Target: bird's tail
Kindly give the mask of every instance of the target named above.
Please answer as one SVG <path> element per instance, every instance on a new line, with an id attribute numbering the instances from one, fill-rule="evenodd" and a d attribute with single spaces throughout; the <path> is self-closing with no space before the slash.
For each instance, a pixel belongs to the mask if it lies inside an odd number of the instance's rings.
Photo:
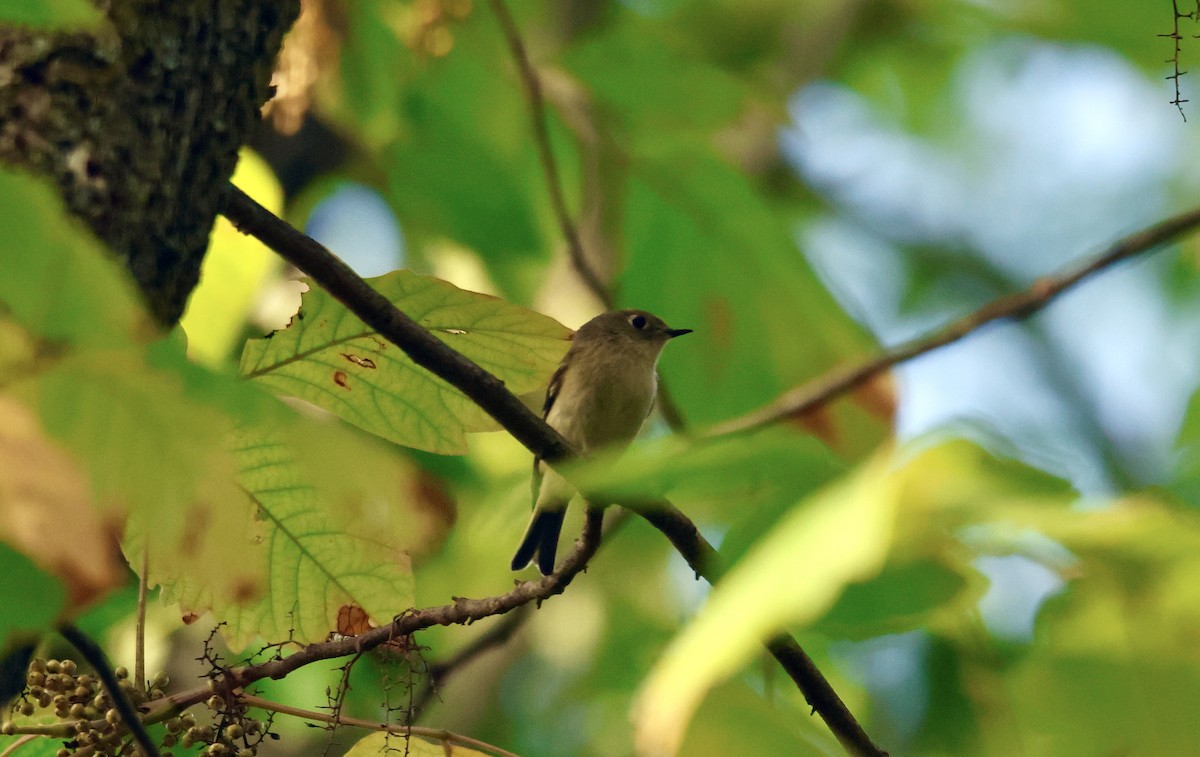
<path id="1" fill-rule="evenodd" d="M 535 560 L 540 574 L 549 575 L 554 570 L 557 547 L 566 509 L 565 504 L 561 507 L 539 507 L 531 519 L 524 536 L 512 560 L 511 566 L 513 570 L 521 570 Z"/>

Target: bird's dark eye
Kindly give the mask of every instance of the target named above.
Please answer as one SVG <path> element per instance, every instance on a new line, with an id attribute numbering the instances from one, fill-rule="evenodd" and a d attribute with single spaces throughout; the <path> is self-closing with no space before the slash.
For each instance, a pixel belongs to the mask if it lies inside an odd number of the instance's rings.
<path id="1" fill-rule="evenodd" d="M 638 315 L 634 315 L 630 318 L 630 322 L 633 327 L 640 330 L 644 328 L 647 322 L 645 317 L 639 314 Z"/>

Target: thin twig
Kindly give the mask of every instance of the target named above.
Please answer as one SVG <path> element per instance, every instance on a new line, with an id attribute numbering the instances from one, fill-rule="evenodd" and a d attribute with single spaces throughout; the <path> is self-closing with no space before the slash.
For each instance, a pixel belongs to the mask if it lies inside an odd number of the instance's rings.
<path id="1" fill-rule="evenodd" d="M 1200 3 L 1195 12 L 1180 12 L 1177 0 L 1172 0 L 1174 17 L 1172 33 L 1157 35 L 1172 39 L 1174 47 L 1172 58 L 1164 61 L 1173 64 L 1173 74 L 1164 77 L 1168 80 L 1172 80 L 1174 84 L 1174 98 L 1170 103 L 1176 106 L 1182 118 L 1186 122 L 1186 115 L 1181 105 L 1189 100 L 1181 98 L 1180 85 L 1180 79 L 1188 72 L 1180 70 L 1181 46 L 1180 19 L 1185 18 L 1196 20 L 1200 20 Z"/>
<path id="2" fill-rule="evenodd" d="M 233 185 L 228 185 L 224 214 L 240 231 L 254 236 L 307 274 L 371 328 L 403 350 L 412 360 L 465 393 L 528 449 L 551 464 L 568 459 L 574 452 L 560 434 L 537 417 L 494 376 L 441 342 L 395 307 L 327 249 L 278 218 Z M 521 584 L 509 594 L 480 600 L 459 600 L 453 604 L 398 616 L 392 624 L 344 641 L 310 645 L 294 655 L 235 672 L 238 686 L 266 677 L 279 678 L 310 662 L 354 653 L 369 643 L 376 647 L 388 640 L 429 626 L 464 623 L 510 610 L 522 604 L 561 592 L 572 576 L 582 569 L 599 544 L 601 513 L 589 507 L 587 514 L 582 560 L 577 549 L 555 573 L 538 581 Z M 828 681 L 813 667 L 786 670 L 794 680 L 805 680 L 807 688 L 827 694 L 809 699 L 814 708 L 842 705 L 839 713 L 818 712 L 827 723 L 853 723 L 855 728 L 835 734 L 839 740 L 855 744 L 852 754 L 882 755 L 838 698 Z M 688 556 L 685 550 L 698 551 L 703 543 L 694 524 L 676 509 L 674 518 L 689 526 L 693 541 L 675 547 Z M 775 655 L 781 665 L 790 666 L 796 661 L 791 657 Z"/>
<path id="3" fill-rule="evenodd" d="M 59 633 L 80 652 L 82 656 L 92 667 L 101 681 L 108 695 L 124 724 L 146 757 L 159 757 L 159 751 L 147 732 L 143 723 L 134 706 L 121 689 L 118 679 L 105 654 L 98 644 L 71 623 L 63 623 L 58 626 Z"/>
<path id="4" fill-rule="evenodd" d="M 360 651 L 353 656 L 341 668 L 341 678 L 335 693 L 331 695 L 327 688 L 327 695 L 332 703 L 329 707 L 331 720 L 327 721 L 334 725 L 340 722 L 343 707 L 350 688 L 349 678 L 354 666 L 362 657 L 364 653 Z M 328 755 L 335 744 L 335 734 L 334 729 L 330 729 L 329 737 L 323 755 Z"/>
<path id="5" fill-rule="evenodd" d="M 587 261 L 580 235 L 567 207 L 556 161 L 551 144 L 547 121 L 547 114 L 540 77 L 532 65 L 518 28 L 503 0 L 490 0 L 493 11 L 499 21 L 517 67 L 529 103 L 535 143 L 554 213 L 567 244 L 570 259 L 580 277 L 591 292 L 610 310 L 614 305 L 613 293 Z"/>
<path id="6" fill-rule="evenodd" d="M 148 583 L 148 572 L 149 560 L 148 551 L 149 539 L 143 545 L 141 567 L 139 578 L 135 638 L 135 680 L 139 687 L 145 687 L 147 683 L 145 672 L 145 631 Z"/>
<path id="7" fill-rule="evenodd" d="M 587 287 L 609 310 L 615 307 L 616 299 L 610 287 L 604 283 L 587 259 L 578 229 L 566 207 L 565 196 L 547 128 L 547 108 L 542 92 L 541 80 L 530 60 L 520 31 L 503 0 L 490 0 L 514 59 L 525 90 L 534 131 L 534 138 L 554 212 L 567 244 L 570 259 L 576 272 Z M 686 425 L 682 413 L 664 384 L 660 379 L 657 406 L 664 420 L 671 429 L 679 433 Z"/>
<path id="8" fill-rule="evenodd" d="M 240 699 L 247 706 L 319 722 L 362 728 L 404 736 L 415 736 L 427 738 L 447 744 L 457 744 L 501 757 L 520 757 L 516 754 L 489 743 L 443 729 L 426 727 L 397 725 L 306 710 L 278 703 L 248 694 L 241 694 Z"/>
<path id="9" fill-rule="evenodd" d="M 1112 245 L 1102 254 L 1057 274 L 1040 279 L 1026 290 L 995 299 L 971 313 L 929 334 L 902 344 L 864 362 L 831 371 L 786 393 L 772 403 L 742 416 L 718 424 L 707 430 L 706 436 L 718 436 L 752 430 L 780 421 L 794 418 L 860 386 L 894 366 L 960 340 L 987 325 L 1000 320 L 1023 320 L 1042 310 L 1059 295 L 1092 275 L 1153 249 L 1200 226 L 1200 207 L 1176 216 L 1125 237 Z"/>
<path id="10" fill-rule="evenodd" d="M 372 650 L 390 641 L 436 625 L 462 625 L 487 617 L 508 612 L 530 602 L 540 601 L 562 592 L 573 577 L 583 569 L 600 544 L 602 513 L 589 511 L 581 537 L 553 574 L 517 584 L 513 590 L 503 595 L 478 599 L 457 598 L 450 604 L 410 611 L 398 616 L 389 624 L 352 637 L 308 645 L 288 657 L 273 660 L 228 671 L 231 687 L 243 687 L 264 678 L 278 679 L 307 664 Z"/>

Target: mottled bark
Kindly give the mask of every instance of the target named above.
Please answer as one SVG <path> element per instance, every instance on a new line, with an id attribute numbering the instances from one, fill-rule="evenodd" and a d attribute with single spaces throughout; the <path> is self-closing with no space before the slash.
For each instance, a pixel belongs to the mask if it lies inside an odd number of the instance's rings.
<path id="1" fill-rule="evenodd" d="M 299 12 L 299 0 L 111 0 L 105 3 L 108 22 L 92 32 L 39 33 L 24 29 L 0 28 L 0 160 L 51 178 L 71 211 L 83 219 L 129 268 L 155 317 L 167 325 L 177 321 L 196 282 L 207 240 L 240 146 L 250 139 L 269 91 L 269 79 L 283 36 Z"/>

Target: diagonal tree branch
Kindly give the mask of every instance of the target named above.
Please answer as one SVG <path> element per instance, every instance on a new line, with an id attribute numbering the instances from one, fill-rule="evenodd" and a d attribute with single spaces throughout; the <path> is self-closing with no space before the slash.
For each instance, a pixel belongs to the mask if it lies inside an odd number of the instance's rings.
<path id="1" fill-rule="evenodd" d="M 716 436 L 749 431 L 801 415 L 860 386 L 894 366 L 960 340 L 983 327 L 1000 320 L 1023 320 L 1041 311 L 1059 295 L 1093 275 L 1178 238 L 1200 226 L 1200 207 L 1170 218 L 1120 239 L 1098 256 L 1036 281 L 1027 290 L 1001 297 L 925 336 L 903 343 L 867 361 L 831 371 L 789 391 L 770 404 L 739 417 L 718 424 L 707 430 L 706 436 Z"/>
<path id="2" fill-rule="evenodd" d="M 242 232 L 256 238 L 305 273 L 370 327 L 403 350 L 413 361 L 457 388 L 505 427 L 523 445 L 551 463 L 564 461 L 572 452 L 568 442 L 546 424 L 506 388 L 501 380 L 446 345 L 394 306 L 360 277 L 343 261 L 322 245 L 277 217 L 230 183 L 222 213 Z"/>
<path id="3" fill-rule="evenodd" d="M 229 184 L 223 213 L 241 232 L 251 234 L 308 275 L 369 326 L 402 349 L 412 360 L 462 391 L 487 412 L 527 448 L 550 463 L 563 462 L 574 453 L 569 444 L 508 391 L 498 379 L 440 341 L 389 302 L 331 252 L 268 211 L 236 187 Z M 386 626 L 348 640 L 311 645 L 287 658 L 247 668 L 234 676 L 234 685 L 242 686 L 265 677 L 278 678 L 310 662 L 354 653 L 430 626 L 464 623 L 511 610 L 525 603 L 560 593 L 573 575 L 582 569 L 599 544 L 600 510 L 589 508 L 583 550 L 575 550 L 558 572 L 539 581 L 523 583 L 507 595 L 478 600 L 458 600 L 454 604 L 407 613 Z M 797 683 L 811 705 L 852 755 L 886 755 L 872 742 L 818 669 L 789 637 L 786 644 L 773 642 L 767 647 Z M 665 533 L 696 573 L 712 582 L 720 572 L 714 550 L 685 515 L 667 502 L 651 508 L 653 524 Z M 586 534 L 594 530 L 591 541 Z"/>

